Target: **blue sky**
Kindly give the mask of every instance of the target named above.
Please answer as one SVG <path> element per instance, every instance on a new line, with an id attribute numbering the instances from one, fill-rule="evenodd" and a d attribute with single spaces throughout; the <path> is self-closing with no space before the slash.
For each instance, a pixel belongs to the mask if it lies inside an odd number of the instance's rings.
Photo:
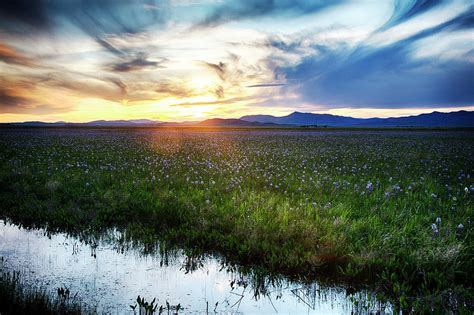
<path id="1" fill-rule="evenodd" d="M 472 1 L 358 0 L 309 1 L 291 0 L 257 1 L 181 0 L 159 1 L 113 1 L 73 0 L 69 1 L 22 0 L 0 3 L 0 121 L 42 120 L 46 121 L 145 118 L 164 120 L 193 120 L 214 117 L 239 117 L 243 115 L 260 113 L 282 115 L 295 111 L 332 113 L 360 117 L 409 115 L 436 110 L 447 111 L 474 108 L 474 5 Z"/>

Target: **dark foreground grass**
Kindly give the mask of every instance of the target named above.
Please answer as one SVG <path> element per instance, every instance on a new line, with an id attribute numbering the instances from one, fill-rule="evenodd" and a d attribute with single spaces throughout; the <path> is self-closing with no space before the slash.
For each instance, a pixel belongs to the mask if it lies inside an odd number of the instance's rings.
<path id="1" fill-rule="evenodd" d="M 98 130 L 17 129 L 2 131 L 0 138 L 0 216 L 23 224 L 76 233 L 97 233 L 111 227 L 118 227 L 130 237 L 150 245 L 158 239 L 204 252 L 218 252 L 230 260 L 246 265 L 256 265 L 291 276 L 311 277 L 323 275 L 360 284 L 369 284 L 387 296 L 402 308 L 469 308 L 472 298 L 472 276 L 474 267 L 472 234 L 473 198 L 474 134 L 470 132 L 349 131 L 313 132 L 257 130 L 246 131 Z"/>
<path id="2" fill-rule="evenodd" d="M 67 315 L 82 314 L 85 310 L 78 301 L 75 300 L 73 296 L 62 294 L 53 295 L 47 292 L 45 288 L 27 285 L 23 280 L 19 272 L 5 272 L 0 267 L 0 314 L 4 315 L 39 314 L 62 314 Z"/>

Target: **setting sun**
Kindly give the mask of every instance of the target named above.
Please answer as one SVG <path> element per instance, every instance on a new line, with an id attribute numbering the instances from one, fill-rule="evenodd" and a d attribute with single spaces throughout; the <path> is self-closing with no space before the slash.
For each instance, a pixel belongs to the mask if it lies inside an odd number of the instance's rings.
<path id="1" fill-rule="evenodd" d="M 131 314 L 135 315 L 224 314 L 242 315 L 293 314 L 474 314 L 474 95 L 474 0 L 0 0 L 0 315 L 37 314 Z"/>
<path id="2" fill-rule="evenodd" d="M 420 9 L 417 4 L 364 1 L 318 1 L 318 6 L 302 1 L 263 5 L 258 11 L 260 1 L 244 1 L 240 4 L 229 1 L 146 1 L 94 4 L 81 0 L 70 4 L 60 1 L 50 3 L 39 1 L 39 12 L 15 12 L 15 6 L 0 10 L 0 122 L 42 121 L 49 122 L 59 121 L 86 122 L 90 120 L 135 119 L 158 119 L 168 121 L 195 120 L 205 118 L 236 118 L 252 114 L 287 115 L 295 111 L 332 114 L 356 117 L 396 117 L 438 111 L 444 112 L 473 109 L 473 64 L 468 52 L 473 50 L 472 32 L 467 21 L 472 8 L 468 1 L 448 1 L 443 5 L 431 5 Z"/>

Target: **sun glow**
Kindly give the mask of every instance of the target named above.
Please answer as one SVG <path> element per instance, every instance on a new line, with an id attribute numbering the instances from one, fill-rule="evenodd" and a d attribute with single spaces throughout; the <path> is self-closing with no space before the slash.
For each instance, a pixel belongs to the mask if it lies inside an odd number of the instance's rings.
<path id="1" fill-rule="evenodd" d="M 466 17 L 470 7 L 468 1 L 437 6 L 421 15 L 394 24 L 390 1 L 346 4 L 334 7 L 330 5 L 324 13 L 312 12 L 298 16 L 290 4 L 265 12 L 243 18 L 224 14 L 240 7 L 217 1 L 206 10 L 197 14 L 198 1 L 191 6 L 168 7 L 170 11 L 148 25 L 148 11 L 130 4 L 111 3 L 103 6 L 115 12 L 113 16 L 107 11 L 83 8 L 87 14 L 62 17 L 65 21 L 51 16 L 52 21 L 35 27 L 52 26 L 37 33 L 21 15 L 0 20 L 0 33 L 5 34 L 0 41 L 0 122 L 27 121 L 64 121 L 81 122 L 103 119 L 156 119 L 168 121 L 196 120 L 206 118 L 237 118 L 245 115 L 262 114 L 281 116 L 295 111 L 325 113 L 359 117 L 415 115 L 434 111 L 471 110 L 473 103 L 471 83 L 473 46 L 467 24 L 455 22 Z M 224 8 L 222 19 L 205 26 L 207 18 L 216 18 L 214 5 Z M 135 7 L 143 17 L 129 21 L 127 11 Z M 92 21 L 102 21 L 100 28 L 83 29 Z M 36 36 L 23 36 L 14 29 L 26 29 Z M 53 12 L 57 8 L 53 2 L 45 2 Z M 394 25 L 382 27 L 386 21 Z M 391 72 L 384 72 L 389 64 Z M 124 29 L 122 23 L 131 24 Z"/>

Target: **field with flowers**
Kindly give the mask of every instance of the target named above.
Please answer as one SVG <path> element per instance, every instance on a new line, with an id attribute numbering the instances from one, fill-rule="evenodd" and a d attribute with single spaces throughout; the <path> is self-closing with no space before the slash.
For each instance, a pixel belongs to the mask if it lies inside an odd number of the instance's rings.
<path id="1" fill-rule="evenodd" d="M 0 217 L 34 227 L 39 226 L 74 233 L 97 233 L 111 227 L 117 227 L 145 245 L 160 240 L 194 250 L 219 254 L 238 264 L 257 266 L 290 276 L 308 277 L 330 275 L 331 279 L 361 285 L 368 284 L 395 298 L 402 307 L 440 300 L 447 304 L 454 291 L 471 300 L 474 268 L 472 229 L 474 184 L 474 133 L 470 131 L 345 130 L 321 131 L 254 129 L 245 130 L 171 129 L 18 129 L 0 129 Z"/>

